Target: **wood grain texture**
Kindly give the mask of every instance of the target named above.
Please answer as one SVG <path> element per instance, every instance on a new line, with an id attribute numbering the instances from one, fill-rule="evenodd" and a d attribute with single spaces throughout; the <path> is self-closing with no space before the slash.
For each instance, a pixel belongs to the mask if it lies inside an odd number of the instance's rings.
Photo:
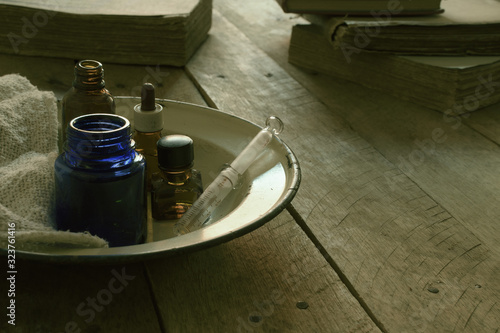
<path id="1" fill-rule="evenodd" d="M 404 107 L 417 112 L 423 108 L 384 97 L 355 85 L 340 81 L 330 86 L 328 104 L 314 96 L 293 78 L 246 37 L 245 32 L 260 47 L 273 44 L 275 48 L 286 47 L 287 41 L 279 30 L 279 21 L 288 19 L 276 14 L 266 21 L 267 4 L 255 3 L 220 1 L 215 2 L 215 8 L 222 11 L 224 18 L 216 12 L 211 36 L 189 65 L 188 70 L 216 106 L 256 122 L 261 122 L 265 115 L 274 114 L 285 120 L 285 130 L 281 136 L 297 155 L 303 171 L 303 182 L 293 204 L 302 218 L 344 276 L 386 330 L 396 332 L 433 331 L 474 331 L 495 332 L 499 327 L 500 309 L 497 303 L 500 295 L 500 286 L 497 277 L 500 272 L 500 264 L 492 234 L 498 226 L 490 225 L 479 234 L 477 229 L 454 215 L 458 205 L 443 208 L 440 196 L 428 195 L 414 178 L 410 179 L 397 164 L 391 162 L 351 128 L 368 127 L 376 114 L 354 123 L 345 116 L 352 111 L 353 117 L 366 107 L 373 112 L 387 108 L 397 109 Z M 397 135 L 391 136 L 389 131 L 381 138 L 388 146 L 395 145 L 401 149 L 414 150 L 407 140 L 399 143 Z M 396 114 L 392 122 L 405 129 L 407 119 Z M 444 182 L 438 175 L 434 174 L 434 182 Z M 231 19 L 238 28 L 231 25 L 225 18 Z"/>
<path id="2" fill-rule="evenodd" d="M 276 4 L 264 0 L 248 3 L 220 0 L 214 6 L 233 22 L 254 42 L 308 90 L 349 123 L 349 125 L 393 164 L 401 170 L 449 211 L 496 251 L 500 226 L 497 222 L 500 211 L 500 179 L 497 174 L 500 167 L 499 128 L 499 104 L 459 117 L 452 117 L 343 80 L 303 70 L 287 63 L 287 53 L 292 25 L 305 22 L 295 15 L 284 14 Z M 489 82 L 487 76 L 477 79 L 480 95 L 492 89 L 500 89 L 500 82 Z M 475 95 L 471 99 L 455 107 L 472 109 Z M 273 25 L 273 29 L 267 34 L 267 27 Z"/>
<path id="3" fill-rule="evenodd" d="M 159 65 L 121 65 L 104 63 L 103 66 L 105 67 L 106 85 L 113 94 L 119 96 L 140 96 L 142 85 L 147 82 L 155 85 L 155 94 L 157 98 L 169 99 L 196 104 L 203 104 L 204 100 L 187 76 L 184 70 L 179 68 Z"/>
<path id="4" fill-rule="evenodd" d="M 17 271 L 15 283 L 16 325 L 12 326 L 3 319 L 0 324 L 0 332 L 30 333 L 37 332 L 160 332 L 159 325 L 150 294 L 149 287 L 142 264 L 109 266 L 90 266 L 70 265 L 62 266 L 18 260 L 16 261 Z M 7 297 L 2 297 L 2 308 L 6 309 Z"/>
<path id="5" fill-rule="evenodd" d="M 165 332 L 357 332 L 380 332 L 312 243 L 296 224 L 291 216 L 284 212 L 264 226 L 251 233 L 227 243 L 202 251 L 176 257 L 148 262 L 147 266 L 163 323 Z"/>
<path id="6" fill-rule="evenodd" d="M 500 145 L 500 104 L 497 104 L 482 110 L 474 114 L 470 117 L 468 119 L 464 119 L 464 124 L 472 128 L 478 132 L 486 138 L 498 145 Z M 496 89 L 500 89 L 500 82 L 495 87 Z"/>
<path id="7" fill-rule="evenodd" d="M 73 78 L 73 72 L 74 62 L 68 59 L 46 58 L 42 58 L 19 56 L 0 54 L 0 75 L 16 73 L 28 78 L 32 84 L 36 86 L 40 90 L 49 91 L 53 91 L 57 98 L 61 99 L 64 94 L 71 86 Z"/>
<path id="8" fill-rule="evenodd" d="M 183 69 L 175 67 L 160 65 L 120 65 L 103 62 L 104 76 L 106 87 L 114 96 L 140 96 L 142 84 L 148 82 L 153 84 L 156 88 L 156 98 L 170 99 L 197 104 L 203 104 L 204 100 L 192 83 L 187 77 Z M 28 78 L 33 85 L 37 86 L 39 90 L 52 91 L 60 101 L 65 93 L 71 88 L 74 77 L 73 70 L 76 60 L 53 58 L 19 56 L 0 54 L 0 75 L 17 73 Z"/>

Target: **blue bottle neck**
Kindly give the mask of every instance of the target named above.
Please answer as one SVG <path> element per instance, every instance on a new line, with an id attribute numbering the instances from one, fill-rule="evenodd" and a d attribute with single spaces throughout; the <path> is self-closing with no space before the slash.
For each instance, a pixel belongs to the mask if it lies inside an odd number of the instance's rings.
<path id="1" fill-rule="evenodd" d="M 130 122 L 125 118 L 117 115 L 109 114 L 90 114 L 74 118 L 68 126 L 66 134 L 67 138 L 65 149 L 65 160 L 68 165 L 75 168 L 100 170 L 107 169 L 119 169 L 127 166 L 133 163 L 137 156 L 131 135 Z"/>

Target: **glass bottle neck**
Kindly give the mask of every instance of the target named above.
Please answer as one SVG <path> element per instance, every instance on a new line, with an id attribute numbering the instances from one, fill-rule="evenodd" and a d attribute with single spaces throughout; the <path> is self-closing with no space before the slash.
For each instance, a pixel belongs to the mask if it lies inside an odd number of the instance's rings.
<path id="1" fill-rule="evenodd" d="M 76 89 L 85 90 L 102 90 L 105 86 L 104 75 L 104 71 L 101 63 L 91 60 L 85 60 L 79 62 L 75 67 L 74 72 L 75 76 L 74 77 L 73 85 Z"/>
<path id="2" fill-rule="evenodd" d="M 134 150 L 134 142 L 131 138 L 130 123 L 126 118 L 120 116 L 109 114 L 90 114 L 74 118 L 67 127 L 67 139 L 65 147 L 65 155 L 66 163 L 73 167 L 88 169 L 114 169 L 124 167 L 133 163 L 138 154 Z"/>
<path id="3" fill-rule="evenodd" d="M 160 170 L 163 177 L 168 183 L 168 184 L 178 186 L 183 185 L 191 178 L 192 174 L 192 169 L 190 168 L 188 169 L 176 171 L 161 169 Z"/>

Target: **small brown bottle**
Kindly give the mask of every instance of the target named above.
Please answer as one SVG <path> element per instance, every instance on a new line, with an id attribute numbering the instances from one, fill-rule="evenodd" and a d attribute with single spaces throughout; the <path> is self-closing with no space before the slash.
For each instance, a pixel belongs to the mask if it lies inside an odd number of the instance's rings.
<path id="1" fill-rule="evenodd" d="M 190 137 L 183 135 L 170 135 L 161 138 L 157 143 L 159 167 L 160 172 L 153 175 L 152 184 L 151 200 L 152 204 L 152 217 L 158 220 L 168 220 L 179 219 L 187 211 L 203 192 L 201 173 L 193 168 L 194 153 L 193 148 L 193 141 Z"/>
<path id="2" fill-rule="evenodd" d="M 62 102 L 62 144 L 66 139 L 66 129 L 70 121 L 75 118 L 82 115 L 94 113 L 106 113 L 115 114 L 115 102 L 113 97 L 105 87 L 104 74 L 103 66 L 100 62 L 93 60 L 82 60 L 75 65 L 74 72 L 74 79 L 72 88 L 64 95 Z"/>
<path id="3" fill-rule="evenodd" d="M 161 137 L 161 132 L 163 128 L 163 115 L 162 113 L 163 107 L 159 104 L 155 102 L 155 87 L 150 83 L 146 83 L 142 86 L 141 99 L 141 103 L 136 105 L 134 108 L 134 126 L 135 128 L 134 139 L 136 146 L 136 151 L 143 155 L 146 159 L 146 186 L 149 191 L 151 188 L 151 175 L 159 171 L 158 164 L 157 142 Z"/>

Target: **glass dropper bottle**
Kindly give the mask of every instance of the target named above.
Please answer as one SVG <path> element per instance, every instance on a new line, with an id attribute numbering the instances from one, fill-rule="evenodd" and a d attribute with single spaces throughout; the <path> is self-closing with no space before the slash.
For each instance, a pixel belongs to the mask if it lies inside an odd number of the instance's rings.
<path id="1" fill-rule="evenodd" d="M 146 83 L 142 85 L 141 98 L 141 103 L 136 105 L 134 108 L 134 123 L 135 131 L 133 139 L 134 139 L 136 146 L 136 151 L 143 155 L 146 159 L 146 184 L 148 191 L 151 187 L 151 177 L 153 173 L 159 172 L 158 163 L 157 141 L 161 138 L 161 132 L 163 128 L 163 107 L 159 104 L 155 102 L 155 87 L 150 83 Z"/>
<path id="2" fill-rule="evenodd" d="M 200 172 L 193 168 L 194 164 L 194 154 L 193 141 L 190 137 L 183 135 L 170 135 L 161 138 L 157 143 L 159 168 L 160 172 L 153 174 L 151 195 L 152 211 L 152 215 L 155 220 L 168 220 L 179 219 L 191 206 L 199 197 L 203 191 L 202 181 Z"/>

